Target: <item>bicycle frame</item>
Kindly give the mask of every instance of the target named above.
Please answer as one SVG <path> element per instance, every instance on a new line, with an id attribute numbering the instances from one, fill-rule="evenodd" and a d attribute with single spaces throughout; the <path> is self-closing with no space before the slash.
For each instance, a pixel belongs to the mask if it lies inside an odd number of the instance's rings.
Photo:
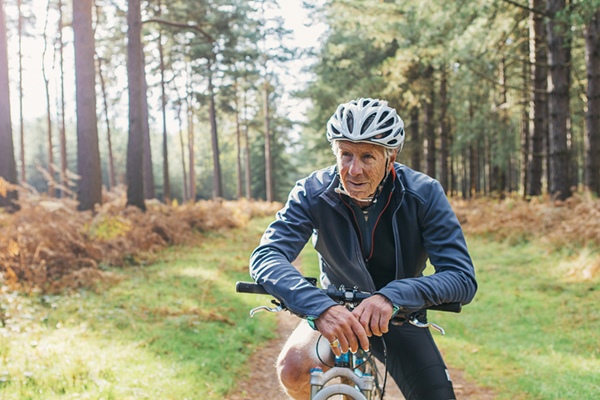
<path id="1" fill-rule="evenodd" d="M 349 381 L 354 387 L 355 391 L 359 391 L 367 400 L 372 400 L 375 393 L 381 394 L 382 390 L 379 386 L 377 380 L 377 368 L 370 355 L 363 351 L 353 354 L 349 352 L 335 357 L 334 367 L 325 372 L 320 368 L 314 368 L 310 371 L 311 399 L 314 399 L 320 392 L 324 397 L 323 389 L 327 383 L 336 378 L 345 378 L 346 382 L 331 386 L 327 386 L 327 390 L 333 394 L 350 394 L 351 389 L 344 386 L 350 386 Z"/>

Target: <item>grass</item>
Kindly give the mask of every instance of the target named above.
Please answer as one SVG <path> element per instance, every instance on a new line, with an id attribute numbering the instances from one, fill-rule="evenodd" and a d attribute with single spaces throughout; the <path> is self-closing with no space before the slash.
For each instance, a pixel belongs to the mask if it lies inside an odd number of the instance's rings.
<path id="1" fill-rule="evenodd" d="M 264 296 L 235 294 L 233 282 L 248 279 L 246 261 L 269 219 L 252 220 L 247 229 L 207 234 L 203 244 L 196 248 L 172 248 L 162 253 L 162 261 L 157 264 L 117 270 L 121 283 L 92 291 L 81 291 L 69 296 L 29 296 L 6 292 L 0 293 L 2 325 L 0 329 L 0 400 L 17 399 L 221 399 L 249 372 L 248 357 L 273 335 L 275 317 L 265 314 L 251 320 L 246 312 L 252 307 L 267 303 Z M 597 333 L 600 329 L 599 280 L 572 280 L 567 271 L 575 263 L 585 263 L 587 258 L 560 251 L 549 252 L 532 242 L 496 243 L 470 236 L 469 241 L 480 287 L 476 299 L 459 314 L 431 313 L 430 318 L 446 328 L 447 337 L 435 336 L 449 364 L 464 370 L 468 378 L 495 390 L 499 399 L 592 399 L 600 393 L 600 351 Z M 317 276 L 315 252 L 308 247 L 302 256 L 302 266 L 307 275 Z"/>
<path id="2" fill-rule="evenodd" d="M 600 391 L 600 350 L 597 333 L 600 329 L 600 311 L 597 306 L 600 301 L 599 281 L 569 281 L 565 276 L 563 262 L 572 256 L 558 252 L 548 252 L 533 243 L 512 245 L 481 240 L 471 237 L 469 243 L 478 276 L 479 290 L 475 300 L 459 315 L 436 313 L 429 316 L 446 328 L 447 337 L 437 339 L 449 364 L 465 370 L 468 376 L 480 384 L 494 388 L 501 399 L 595 399 Z"/>
<path id="3" fill-rule="evenodd" d="M 252 223 L 248 229 L 210 234 L 199 248 L 172 248 L 162 254 L 162 261 L 154 265 L 125 269 L 118 272 L 122 282 L 105 290 L 81 291 L 71 296 L 24 296 L 5 292 L 3 299 L 8 299 L 3 307 L 5 326 L 0 329 L 0 399 L 57 399 L 72 398 L 95 399 L 220 399 L 249 370 L 245 364 L 249 355 L 274 334 L 275 318 L 266 315 L 252 319 L 248 318 L 248 309 L 265 302 L 264 296 L 234 294 L 234 281 L 248 279 L 247 264 L 250 252 L 256 244 L 265 223 Z"/>

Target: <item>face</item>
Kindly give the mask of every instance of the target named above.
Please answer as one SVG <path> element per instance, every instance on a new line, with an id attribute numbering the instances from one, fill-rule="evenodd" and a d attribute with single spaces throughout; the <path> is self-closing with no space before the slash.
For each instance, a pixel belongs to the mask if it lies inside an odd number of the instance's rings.
<path id="1" fill-rule="evenodd" d="M 385 175 L 387 170 L 391 169 L 395 160 L 395 154 L 389 157 L 389 164 L 386 155 L 386 151 L 384 147 L 368 143 L 355 143 L 347 141 L 339 141 L 336 157 L 339 174 L 344 187 L 353 199 L 360 199 L 372 196 Z"/>

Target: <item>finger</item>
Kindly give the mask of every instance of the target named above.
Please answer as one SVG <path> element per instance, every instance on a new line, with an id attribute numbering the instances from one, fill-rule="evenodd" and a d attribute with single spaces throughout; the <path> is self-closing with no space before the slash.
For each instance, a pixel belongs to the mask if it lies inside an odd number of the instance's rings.
<path id="1" fill-rule="evenodd" d="M 358 321 L 363 328 L 368 338 L 372 336 L 372 332 L 370 328 L 370 321 L 367 313 L 363 312 L 360 312 L 362 313 L 356 315 Z"/>
<path id="2" fill-rule="evenodd" d="M 342 353 L 340 348 L 339 339 L 334 339 L 329 341 L 330 343 L 330 347 L 332 351 L 336 356 L 340 356 Z"/>
<path id="3" fill-rule="evenodd" d="M 369 337 L 371 336 L 371 332 L 368 328 L 368 324 L 364 324 L 359 321 L 358 322 L 353 329 L 353 331 L 358 342 L 357 345 L 364 350 L 369 350 Z"/>
<path id="4" fill-rule="evenodd" d="M 358 349 L 359 343 L 358 338 L 354 331 L 353 330 L 349 336 L 348 334 L 348 345 L 349 349 L 352 353 L 356 353 Z"/>
<path id="5" fill-rule="evenodd" d="M 338 338 L 338 339 L 340 343 L 339 349 L 341 350 L 341 353 L 345 353 L 348 352 L 349 348 L 349 342 L 345 334 L 341 334 Z"/>
<path id="6" fill-rule="evenodd" d="M 372 333 L 376 336 L 382 336 L 382 334 L 380 324 L 380 315 L 373 315 L 371 316 L 370 325 Z"/>
<path id="7" fill-rule="evenodd" d="M 380 319 L 380 330 L 383 335 L 389 331 L 389 318 L 386 317 L 382 315 Z"/>

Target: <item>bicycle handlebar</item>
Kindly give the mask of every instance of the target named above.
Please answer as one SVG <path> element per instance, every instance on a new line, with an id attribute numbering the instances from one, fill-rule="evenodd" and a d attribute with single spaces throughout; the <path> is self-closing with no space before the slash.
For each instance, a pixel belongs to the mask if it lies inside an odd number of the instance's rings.
<path id="1" fill-rule="evenodd" d="M 335 301 L 347 303 L 359 303 L 373 294 L 359 291 L 356 289 L 352 289 L 341 287 L 338 289 L 331 285 L 328 289 L 322 289 L 322 291 Z M 236 283 L 236 292 L 241 293 L 248 293 L 270 295 L 264 288 L 263 286 L 254 282 L 244 282 L 240 281 Z M 462 309 L 462 304 L 458 302 L 452 302 L 426 307 L 427 310 L 431 310 L 460 313 Z M 316 286 L 317 278 L 306 278 L 310 283 Z"/>

